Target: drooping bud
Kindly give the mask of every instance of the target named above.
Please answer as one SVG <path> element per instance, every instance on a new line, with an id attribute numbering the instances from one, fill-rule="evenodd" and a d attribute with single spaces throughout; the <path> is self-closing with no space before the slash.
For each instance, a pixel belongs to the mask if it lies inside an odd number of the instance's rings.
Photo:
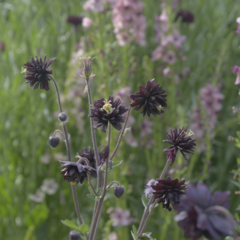
<path id="1" fill-rule="evenodd" d="M 69 235 L 69 239 L 72 240 L 79 240 L 80 238 L 80 233 L 78 231 L 74 230 L 70 232 Z"/>
<path id="2" fill-rule="evenodd" d="M 51 147 L 51 148 L 55 148 L 59 145 L 60 141 L 60 138 L 56 136 L 50 136 L 49 139 L 49 143 Z"/>
<path id="3" fill-rule="evenodd" d="M 63 112 L 62 112 L 58 115 L 58 119 L 62 122 L 66 122 L 67 120 L 67 114 Z"/>
<path id="4" fill-rule="evenodd" d="M 122 186 L 118 186 L 114 187 L 114 188 L 113 192 L 117 199 L 119 199 L 124 193 L 124 187 Z"/>

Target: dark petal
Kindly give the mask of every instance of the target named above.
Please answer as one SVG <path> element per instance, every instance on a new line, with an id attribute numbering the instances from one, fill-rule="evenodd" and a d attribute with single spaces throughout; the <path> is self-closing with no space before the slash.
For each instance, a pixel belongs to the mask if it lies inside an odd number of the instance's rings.
<path id="1" fill-rule="evenodd" d="M 197 227 L 202 230 L 206 230 L 207 229 L 208 219 L 206 214 L 202 213 L 201 212 L 198 216 L 197 221 Z"/>
<path id="2" fill-rule="evenodd" d="M 229 200 L 230 191 L 225 192 L 219 191 L 216 192 L 212 195 L 212 199 L 213 203 L 224 207 L 228 209 L 230 205 Z"/>
<path id="3" fill-rule="evenodd" d="M 90 170 L 90 173 L 92 177 L 97 178 L 97 171 L 95 169 L 91 169 L 93 170 Z"/>
<path id="4" fill-rule="evenodd" d="M 46 64 L 45 64 L 47 68 L 51 65 L 50 64 L 57 58 L 52 58 L 48 60 L 47 60 Z"/>
<path id="5" fill-rule="evenodd" d="M 105 132 L 106 132 L 108 124 L 108 122 L 106 123 L 104 122 L 102 127 L 101 130 Z"/>
<path id="6" fill-rule="evenodd" d="M 122 127 L 120 123 L 118 122 L 113 122 L 111 123 L 114 128 L 118 130 L 121 130 Z"/>

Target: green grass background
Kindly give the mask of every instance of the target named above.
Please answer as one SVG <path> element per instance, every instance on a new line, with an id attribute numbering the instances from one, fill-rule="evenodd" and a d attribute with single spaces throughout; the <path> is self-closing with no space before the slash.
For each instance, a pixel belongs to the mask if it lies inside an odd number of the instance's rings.
<path id="1" fill-rule="evenodd" d="M 239 151 L 232 142 L 226 141 L 229 135 L 235 136 L 238 129 L 239 116 L 232 114 L 232 106 L 239 107 L 238 86 L 234 85 L 235 77 L 231 72 L 231 66 L 240 64 L 239 55 L 240 36 L 235 33 L 236 25 L 235 19 L 239 16 L 240 6 L 238 1 L 213 0 L 209 1 L 197 0 L 184 0 L 180 8 L 192 11 L 196 20 L 191 24 L 177 24 L 181 33 L 188 37 L 184 45 L 184 53 L 187 57 L 186 61 L 175 64 L 173 69 L 181 71 L 187 66 L 191 69 L 190 74 L 177 85 L 167 81 L 157 70 L 159 63 L 150 62 L 151 53 L 155 48 L 153 26 L 155 17 L 161 13 L 158 0 L 145 0 L 144 14 L 147 20 L 147 46 L 139 47 L 134 42 L 124 47 L 119 47 L 114 37 L 110 11 L 105 14 L 83 12 L 83 1 L 45 0 L 0 0 L 0 41 L 5 42 L 5 50 L 0 53 L 0 98 L 1 106 L 0 129 L 0 239 L 9 240 L 63 240 L 68 239 L 69 229 L 59 221 L 66 219 L 76 220 L 70 188 L 60 175 L 59 163 L 54 159 L 49 165 L 42 164 L 40 159 L 43 154 L 50 153 L 52 157 L 58 152 L 66 153 L 63 142 L 56 150 L 51 150 L 47 142 L 49 134 L 59 127 L 58 121 L 53 114 L 58 108 L 53 84 L 48 92 L 30 89 L 20 73 L 24 63 L 36 55 L 42 57 L 46 53 L 48 58 L 57 57 L 51 66 L 62 93 L 66 94 L 68 89 L 66 83 L 68 75 L 72 70 L 70 63 L 71 54 L 75 51 L 75 45 L 82 36 L 90 40 L 87 45 L 86 56 L 96 56 L 93 67 L 96 76 L 92 82 L 94 100 L 107 96 L 125 86 L 129 86 L 138 92 L 138 86 L 153 78 L 162 85 L 168 94 L 168 108 L 162 116 L 154 118 L 153 139 L 156 144 L 150 151 L 142 148 L 132 148 L 123 142 L 118 152 L 118 160 L 125 160 L 121 166 L 110 173 L 110 180 L 117 180 L 126 188 L 126 194 L 117 201 L 110 192 L 109 198 L 105 203 L 98 239 L 106 239 L 102 233 L 110 231 L 116 231 L 120 240 L 130 240 L 130 227 L 112 228 L 106 209 L 117 206 L 129 209 L 138 226 L 143 209 L 141 197 L 147 179 L 159 177 L 167 158 L 162 150 L 167 146 L 161 142 L 166 138 L 167 127 L 189 127 L 191 123 L 190 116 L 197 103 L 199 89 L 207 84 L 209 78 L 212 78 L 212 84 L 222 83 L 221 91 L 225 96 L 215 131 L 216 135 L 214 142 L 208 141 L 208 151 L 204 154 L 194 154 L 189 161 L 189 165 L 176 172 L 174 177 L 185 177 L 193 183 L 197 183 L 200 179 L 210 187 L 211 191 L 222 190 L 230 190 L 231 212 L 234 214 L 239 203 L 239 196 L 233 193 L 239 189 L 229 181 L 234 176 L 230 171 L 237 168 L 236 160 L 239 155 Z M 146 231 L 152 231 L 155 239 L 184 239 L 182 231 L 173 220 L 174 213 L 169 213 L 158 207 L 152 217 Z M 87 115 L 85 113 L 85 134 L 77 132 L 74 119 L 70 119 L 68 126 L 71 137 L 72 156 L 91 144 Z M 44 178 L 55 178 L 60 187 L 55 195 L 47 196 L 44 202 L 37 204 L 28 199 L 28 195 L 40 187 Z M 87 197 L 87 183 L 77 188 L 79 202 L 85 222 L 89 225 L 93 204 Z M 78 15 L 91 17 L 95 25 L 88 31 L 79 28 L 77 34 L 66 21 L 68 15 Z M 134 137 L 139 138 L 139 128 L 143 120 L 141 113 L 132 111 L 136 119 Z M 97 131 L 99 145 L 104 146 L 106 143 L 104 134 Z M 87 112 L 87 98 L 83 98 L 83 107 Z M 112 149 L 118 134 L 114 129 Z M 179 154 L 176 164 L 183 164 L 183 159 Z M 71 103 L 64 103 L 63 109 L 67 109 Z M 99 88 L 103 83 L 106 87 L 103 92 Z M 181 90 L 181 96 L 176 96 L 176 90 Z M 60 202 L 60 196 L 64 196 L 65 202 Z M 206 163 L 210 159 L 212 163 L 209 167 Z M 174 20 L 174 12 L 169 19 Z M 214 150 L 214 155 L 210 155 L 210 150 Z"/>

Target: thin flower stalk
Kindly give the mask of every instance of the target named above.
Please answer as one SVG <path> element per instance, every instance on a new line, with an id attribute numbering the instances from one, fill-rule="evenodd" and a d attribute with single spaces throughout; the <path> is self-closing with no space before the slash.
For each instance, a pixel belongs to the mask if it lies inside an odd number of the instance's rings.
<path id="1" fill-rule="evenodd" d="M 118 141 L 114 150 L 112 154 L 109 159 L 109 161 L 111 161 L 116 153 L 121 142 L 124 132 L 126 128 L 127 123 L 130 115 L 131 110 L 131 106 L 130 105 L 127 113 L 127 116 L 125 120 L 125 122 L 122 129 L 118 139 Z"/>
<path id="2" fill-rule="evenodd" d="M 154 195 L 152 195 L 152 196 L 149 200 L 148 204 L 144 211 L 140 224 L 138 230 L 138 236 L 140 237 L 144 230 L 146 226 L 145 221 L 146 223 L 147 219 L 149 219 L 152 214 L 152 212 L 150 212 L 146 220 L 146 216 L 148 212 L 150 206 L 153 201 L 154 197 Z M 171 158 L 168 158 L 168 159 L 162 172 L 160 176 L 160 179 L 163 179 L 164 176 L 167 171 L 169 164 L 170 166 Z"/>
<path id="3" fill-rule="evenodd" d="M 108 171 L 108 165 L 109 159 L 106 159 L 106 162 L 104 182 L 103 191 L 99 201 L 97 205 L 96 212 L 94 218 L 92 219 L 92 223 L 90 231 L 90 236 L 88 237 L 92 240 L 95 240 L 97 232 L 99 222 L 101 215 L 104 199 L 106 192 L 107 187 Z M 109 124 L 108 127 L 108 145 L 110 148 L 111 136 L 111 124 Z"/>
<path id="4" fill-rule="evenodd" d="M 83 224 L 83 222 L 81 216 L 77 199 L 76 190 L 75 186 L 73 185 L 71 185 L 72 192 L 74 201 L 75 208 L 80 225 L 81 224 Z M 64 122 L 62 125 L 64 133 L 66 143 L 66 147 L 68 156 L 68 159 L 71 163 L 71 158 L 70 145 L 68 136 L 67 132 L 66 125 Z M 57 84 L 55 80 L 52 76 L 49 76 L 53 82 L 54 83 L 57 95 L 58 102 L 60 114 L 61 113 L 63 112 L 62 109 L 60 97 L 59 90 Z"/>

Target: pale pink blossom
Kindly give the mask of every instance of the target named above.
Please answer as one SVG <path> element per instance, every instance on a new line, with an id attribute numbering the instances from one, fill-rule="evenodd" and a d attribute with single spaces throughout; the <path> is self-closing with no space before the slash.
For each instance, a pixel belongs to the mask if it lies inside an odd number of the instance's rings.
<path id="1" fill-rule="evenodd" d="M 127 44 L 132 40 L 135 40 L 138 44 L 142 46 L 146 44 L 145 35 L 145 31 L 147 24 L 146 25 L 146 20 L 142 13 L 143 8 L 144 4 L 138 0 L 120 0 L 118 1 L 117 1 L 113 8 L 112 17 L 114 28 L 114 32 L 120 46 L 123 46 Z"/>
<path id="2" fill-rule="evenodd" d="M 83 5 L 84 10 L 91 12 L 102 12 L 104 10 L 103 1 L 104 0 L 87 0 L 89 1 L 85 2 L 84 7 Z"/>
<path id="3" fill-rule="evenodd" d="M 86 17 L 85 16 L 82 20 L 82 26 L 85 28 L 90 28 L 92 25 L 92 20 L 90 18 Z"/>
<path id="4" fill-rule="evenodd" d="M 232 69 L 232 72 L 236 74 L 237 74 L 237 79 L 236 77 L 235 85 L 236 85 L 240 84 L 240 67 L 239 67 L 235 65 Z"/>
<path id="5" fill-rule="evenodd" d="M 112 226 L 127 226 L 131 224 L 133 220 L 130 214 L 130 211 L 128 210 L 123 210 L 122 208 L 118 207 L 116 207 L 112 213 L 110 215 L 110 219 L 113 221 Z"/>
<path id="6" fill-rule="evenodd" d="M 173 64 L 176 62 L 176 56 L 174 51 L 170 50 L 168 51 L 163 55 L 162 60 L 164 63 Z"/>
<path id="7" fill-rule="evenodd" d="M 171 73 L 171 69 L 168 67 L 163 70 L 163 74 L 165 77 L 170 75 Z"/>

